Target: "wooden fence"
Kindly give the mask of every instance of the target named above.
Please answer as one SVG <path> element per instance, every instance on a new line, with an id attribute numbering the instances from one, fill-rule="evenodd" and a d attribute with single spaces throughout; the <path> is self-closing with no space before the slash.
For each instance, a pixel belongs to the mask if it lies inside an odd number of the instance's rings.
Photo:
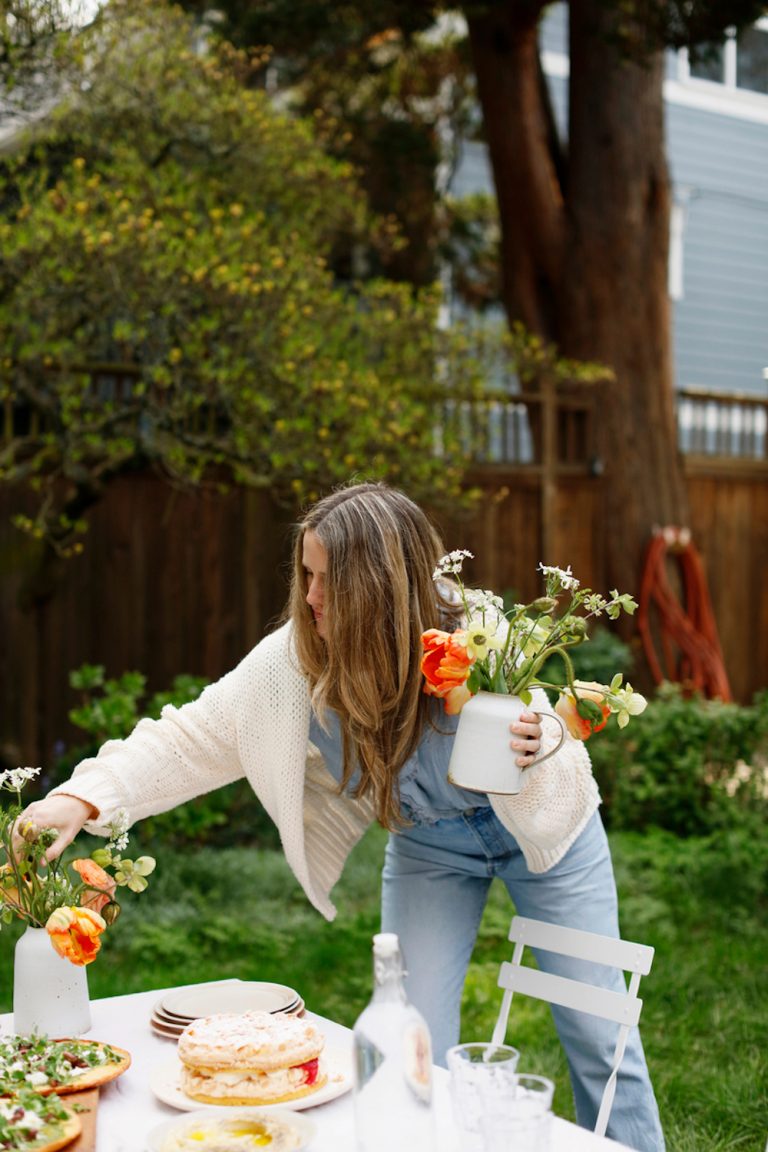
<path id="1" fill-rule="evenodd" d="M 286 596 L 290 522 L 265 493 L 250 491 L 177 490 L 149 473 L 120 478 L 92 513 L 85 552 L 64 563 L 55 595 L 26 610 L 21 603 L 31 544 L 8 524 L 11 512 L 25 511 L 18 496 L 0 487 L 0 617 L 4 650 L 0 670 L 0 760 L 3 765 L 52 763 L 57 749 L 78 739 L 66 716 L 78 699 L 68 685 L 68 672 L 86 662 L 104 664 L 109 676 L 136 669 L 147 674 L 151 690 L 165 689 L 178 672 L 217 677 L 235 664 L 274 622 Z M 483 434 L 472 479 L 485 489 L 480 511 L 469 519 L 436 517 L 448 546 L 470 548 L 479 558 L 471 577 L 482 584 L 529 600 L 541 590 L 535 568 L 541 558 L 565 557 L 585 584 L 602 589 L 600 516 L 601 480 L 596 459 L 590 397 L 547 389 L 535 394 L 490 396 L 482 405 L 446 411 L 445 419 L 461 419 L 476 445 L 478 429 Z M 712 435 L 713 417 L 681 420 L 681 440 L 692 427 L 705 426 L 707 435 L 690 444 L 685 458 L 693 538 L 703 555 L 734 697 L 745 702 L 768 683 L 768 469 L 765 433 L 768 403 L 684 393 L 680 403 L 718 405 L 715 427 L 730 427 L 728 434 Z"/>

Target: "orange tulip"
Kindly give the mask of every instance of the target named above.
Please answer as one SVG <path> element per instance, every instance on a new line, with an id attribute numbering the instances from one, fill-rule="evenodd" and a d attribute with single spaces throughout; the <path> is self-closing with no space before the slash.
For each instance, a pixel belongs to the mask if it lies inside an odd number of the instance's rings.
<path id="1" fill-rule="evenodd" d="M 425 678 L 424 691 L 429 694 L 443 699 L 446 713 L 450 715 L 458 714 L 471 695 L 466 683 L 473 663 L 465 645 L 458 642 L 452 634 L 435 629 L 430 629 L 422 634 L 422 643 L 425 649 L 425 654 L 422 659 L 421 670 Z"/>
<path id="2" fill-rule="evenodd" d="M 605 699 L 605 689 L 598 682 L 585 682 L 576 680 L 573 685 L 577 699 L 572 695 L 570 690 L 562 691 L 554 709 L 564 722 L 571 736 L 579 740 L 585 741 L 594 733 L 604 729 L 610 715 L 610 708 Z M 580 716 L 578 709 L 578 700 L 590 701 L 597 710 L 593 716 Z M 603 719 L 598 719 L 598 711 Z"/>
<path id="3" fill-rule="evenodd" d="M 116 881 L 101 866 L 91 859 L 78 859 L 72 862 L 72 866 L 79 874 L 87 887 L 81 898 L 81 906 L 92 909 L 99 914 L 106 904 L 112 900 L 116 887 Z"/>
<path id="4" fill-rule="evenodd" d="M 101 945 L 100 936 L 106 927 L 106 922 L 98 913 L 87 907 L 60 907 L 53 912 L 47 920 L 46 927 L 54 947 L 61 956 L 80 966 L 90 963 L 96 957 Z"/>

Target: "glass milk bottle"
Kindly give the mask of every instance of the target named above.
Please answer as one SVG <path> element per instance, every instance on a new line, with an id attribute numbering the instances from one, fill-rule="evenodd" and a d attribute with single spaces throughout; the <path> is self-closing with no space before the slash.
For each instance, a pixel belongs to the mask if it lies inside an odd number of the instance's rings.
<path id="1" fill-rule="evenodd" d="M 431 1040 L 426 1022 L 406 997 L 403 980 L 404 972 L 398 937 L 391 933 L 380 933 L 373 938 L 374 988 L 372 999 L 354 1025 L 355 1078 L 354 1097 L 357 1152 L 395 1152 L 409 1148 L 424 1152 L 436 1152 L 435 1131 L 432 1098 L 432 1063 Z"/>

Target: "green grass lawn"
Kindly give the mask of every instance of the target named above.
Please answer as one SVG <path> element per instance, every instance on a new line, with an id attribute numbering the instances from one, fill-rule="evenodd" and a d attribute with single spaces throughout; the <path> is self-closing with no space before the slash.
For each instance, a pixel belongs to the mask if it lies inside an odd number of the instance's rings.
<path id="1" fill-rule="evenodd" d="M 644 1004 L 641 1028 L 671 1152 L 764 1152 L 768 1130 L 768 1000 L 766 989 L 768 938 L 764 895 L 753 890 L 744 843 L 680 840 L 662 833 L 645 836 L 624 833 L 611 836 L 622 905 L 622 933 L 657 948 L 653 971 L 640 985 Z M 366 1003 L 371 987 L 370 937 L 378 928 L 378 893 L 385 834 L 373 828 L 357 848 L 335 893 L 340 915 L 329 925 L 313 910 L 291 876 L 280 852 L 245 848 L 209 848 L 179 852 L 142 842 L 140 826 L 131 852 L 155 851 L 159 866 L 145 895 L 125 898 L 123 914 L 107 934 L 102 952 L 88 972 L 92 997 L 229 977 L 279 981 L 299 989 L 310 1009 L 351 1025 Z M 505 934 L 512 910 L 504 888 L 493 885 L 464 994 L 463 1039 L 489 1038 L 501 998 L 495 979 L 500 962 L 510 954 Z M 567 1071 L 546 1006 L 519 996 L 513 1004 L 508 1039 L 521 1049 L 524 1068 L 552 1076 L 557 1084 L 555 1107 L 560 1114 L 572 1117 Z M 11 1010 L 12 946 L 21 926 L 14 924 L 0 932 L 0 1010 Z"/>

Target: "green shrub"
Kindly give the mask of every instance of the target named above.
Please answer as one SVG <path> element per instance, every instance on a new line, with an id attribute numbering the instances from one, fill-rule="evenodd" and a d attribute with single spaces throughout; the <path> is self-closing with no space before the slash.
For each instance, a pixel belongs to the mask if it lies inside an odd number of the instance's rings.
<path id="1" fill-rule="evenodd" d="M 106 679 L 104 666 L 86 664 L 70 673 L 70 685 L 81 693 L 81 703 L 69 712 L 71 722 L 88 736 L 87 742 L 67 750 L 57 763 L 56 778 L 63 781 L 80 760 L 95 755 L 105 740 L 126 738 L 141 717 L 156 719 L 167 704 L 180 707 L 198 697 L 207 683 L 205 678 L 184 674 L 176 675 L 169 689 L 147 696 L 145 676 L 141 672 L 129 671 L 116 678 Z M 172 845 L 257 843 L 264 846 L 277 846 L 277 832 L 259 804 L 246 780 L 236 782 L 188 802 L 160 815 L 145 819 L 141 826 L 141 838 L 146 843 L 167 843 Z"/>
<path id="2" fill-rule="evenodd" d="M 89 746 L 97 748 L 108 739 L 119 739 L 128 734 L 142 716 L 157 718 L 166 703 L 179 707 L 197 698 L 208 682 L 205 678 L 182 674 L 175 677 L 170 690 L 156 693 L 146 701 L 146 677 L 141 673 L 134 671 L 127 672 L 115 679 L 105 679 L 103 666 L 86 664 L 69 674 L 70 686 L 82 692 L 82 705 L 70 710 L 68 719 L 90 737 Z"/>
<path id="3" fill-rule="evenodd" d="M 705 835 L 726 827 L 742 824 L 747 812 L 767 814 L 768 809 L 764 754 L 768 720 L 767 697 L 760 697 L 750 706 L 685 696 L 678 685 L 662 685 L 644 713 L 627 729 L 620 731 L 612 724 L 590 742 L 589 749 L 603 798 L 605 822 L 613 829 L 642 830 L 655 825 L 681 835 Z"/>

